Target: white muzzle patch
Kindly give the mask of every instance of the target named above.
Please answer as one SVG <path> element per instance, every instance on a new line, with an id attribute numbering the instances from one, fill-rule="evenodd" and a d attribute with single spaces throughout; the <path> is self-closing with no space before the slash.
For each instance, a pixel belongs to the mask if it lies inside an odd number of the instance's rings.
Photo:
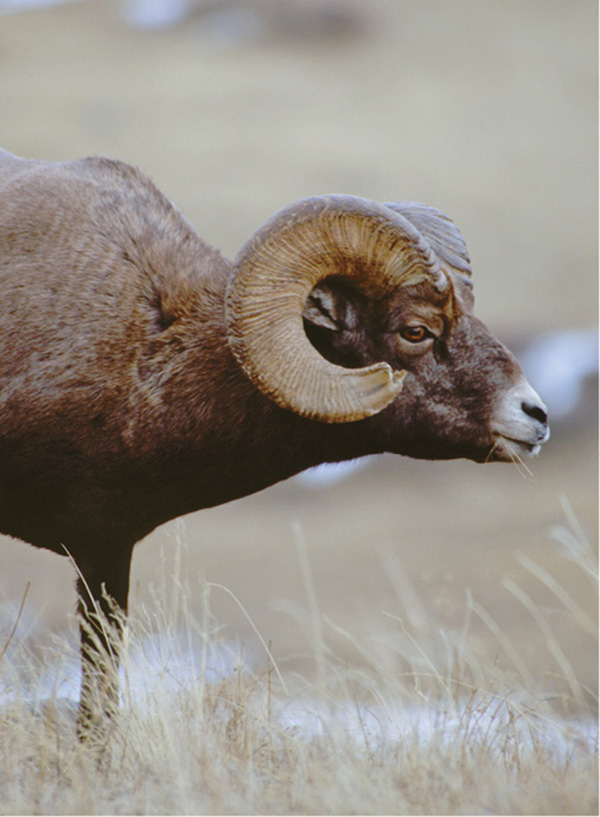
<path id="1" fill-rule="evenodd" d="M 493 459 L 511 459 L 535 456 L 550 436 L 547 409 L 539 396 L 526 380 L 523 378 L 503 395 L 492 418 L 491 429 L 497 441 Z"/>

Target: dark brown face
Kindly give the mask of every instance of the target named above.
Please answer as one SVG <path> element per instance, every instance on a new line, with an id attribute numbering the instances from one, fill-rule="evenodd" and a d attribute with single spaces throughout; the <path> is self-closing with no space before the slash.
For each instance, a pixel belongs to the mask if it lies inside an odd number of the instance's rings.
<path id="1" fill-rule="evenodd" d="M 444 291 L 439 291 L 428 281 L 399 289 L 390 297 L 373 304 L 339 282 L 330 279 L 313 290 L 304 314 L 307 333 L 313 344 L 329 361 L 348 367 L 358 367 L 384 360 L 395 369 L 407 372 L 400 395 L 378 415 L 367 420 L 382 449 L 419 458 L 436 459 L 464 457 L 478 461 L 507 460 L 534 454 L 548 437 L 546 410 L 539 397 L 526 381 L 514 357 L 472 313 L 473 299 L 470 282 L 453 275 Z"/>

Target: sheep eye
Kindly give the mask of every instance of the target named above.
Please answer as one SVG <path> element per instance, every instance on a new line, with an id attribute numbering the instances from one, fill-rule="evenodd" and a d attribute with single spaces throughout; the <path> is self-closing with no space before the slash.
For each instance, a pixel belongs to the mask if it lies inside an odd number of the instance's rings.
<path id="1" fill-rule="evenodd" d="M 401 330 L 400 334 L 403 339 L 411 343 L 419 343 L 431 337 L 431 333 L 423 326 L 409 326 Z"/>

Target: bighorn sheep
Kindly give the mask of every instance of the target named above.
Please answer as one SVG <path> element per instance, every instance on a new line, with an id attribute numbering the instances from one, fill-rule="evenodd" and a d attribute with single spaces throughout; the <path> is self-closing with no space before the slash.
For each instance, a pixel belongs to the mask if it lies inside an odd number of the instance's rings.
<path id="1" fill-rule="evenodd" d="M 38 546 L 72 554 L 94 597 L 102 599 L 102 587 L 126 611 L 132 547 L 157 526 L 174 517 L 250 494 L 314 465 L 384 451 L 422 458 L 468 458 L 479 462 L 502 461 L 535 454 L 549 435 L 545 405 L 525 380 L 515 359 L 472 314 L 471 266 L 464 242 L 454 223 L 437 209 L 411 201 L 379 204 L 353 196 L 319 196 L 294 203 L 273 217 L 248 241 L 232 264 L 203 242 L 176 207 L 136 168 L 104 157 L 61 163 L 27 160 L 0 151 L 0 531 Z M 109 671 L 100 649 L 106 640 L 83 626 L 82 635 L 83 676 L 81 718 L 89 719 L 95 674 Z M 88 598 L 80 579 L 80 597 Z"/>

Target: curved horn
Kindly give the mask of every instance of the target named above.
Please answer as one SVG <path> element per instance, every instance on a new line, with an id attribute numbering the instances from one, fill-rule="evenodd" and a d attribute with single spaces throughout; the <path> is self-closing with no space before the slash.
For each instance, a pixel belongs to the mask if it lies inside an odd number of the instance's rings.
<path id="1" fill-rule="evenodd" d="M 448 216 L 438 209 L 423 203 L 411 201 L 386 202 L 384 206 L 402 215 L 422 234 L 444 267 L 457 274 L 470 278 L 472 273 L 469 254 L 464 240 L 457 226 Z"/>
<path id="2" fill-rule="evenodd" d="M 375 203 L 357 197 L 336 195 L 309 198 L 291 205 L 266 222 L 238 253 L 227 294 L 226 313 L 230 346 L 238 362 L 256 386 L 279 405 L 307 417 L 325 422 L 350 422 L 376 414 L 388 405 L 399 393 L 405 372 L 396 372 L 385 362 L 358 369 L 348 369 L 326 361 L 310 343 L 303 329 L 303 309 L 311 290 L 324 278 L 338 276 L 351 280 L 362 293 L 376 299 L 405 283 L 431 278 L 441 287 L 447 282 L 436 258 L 418 230 L 403 216 Z"/>

